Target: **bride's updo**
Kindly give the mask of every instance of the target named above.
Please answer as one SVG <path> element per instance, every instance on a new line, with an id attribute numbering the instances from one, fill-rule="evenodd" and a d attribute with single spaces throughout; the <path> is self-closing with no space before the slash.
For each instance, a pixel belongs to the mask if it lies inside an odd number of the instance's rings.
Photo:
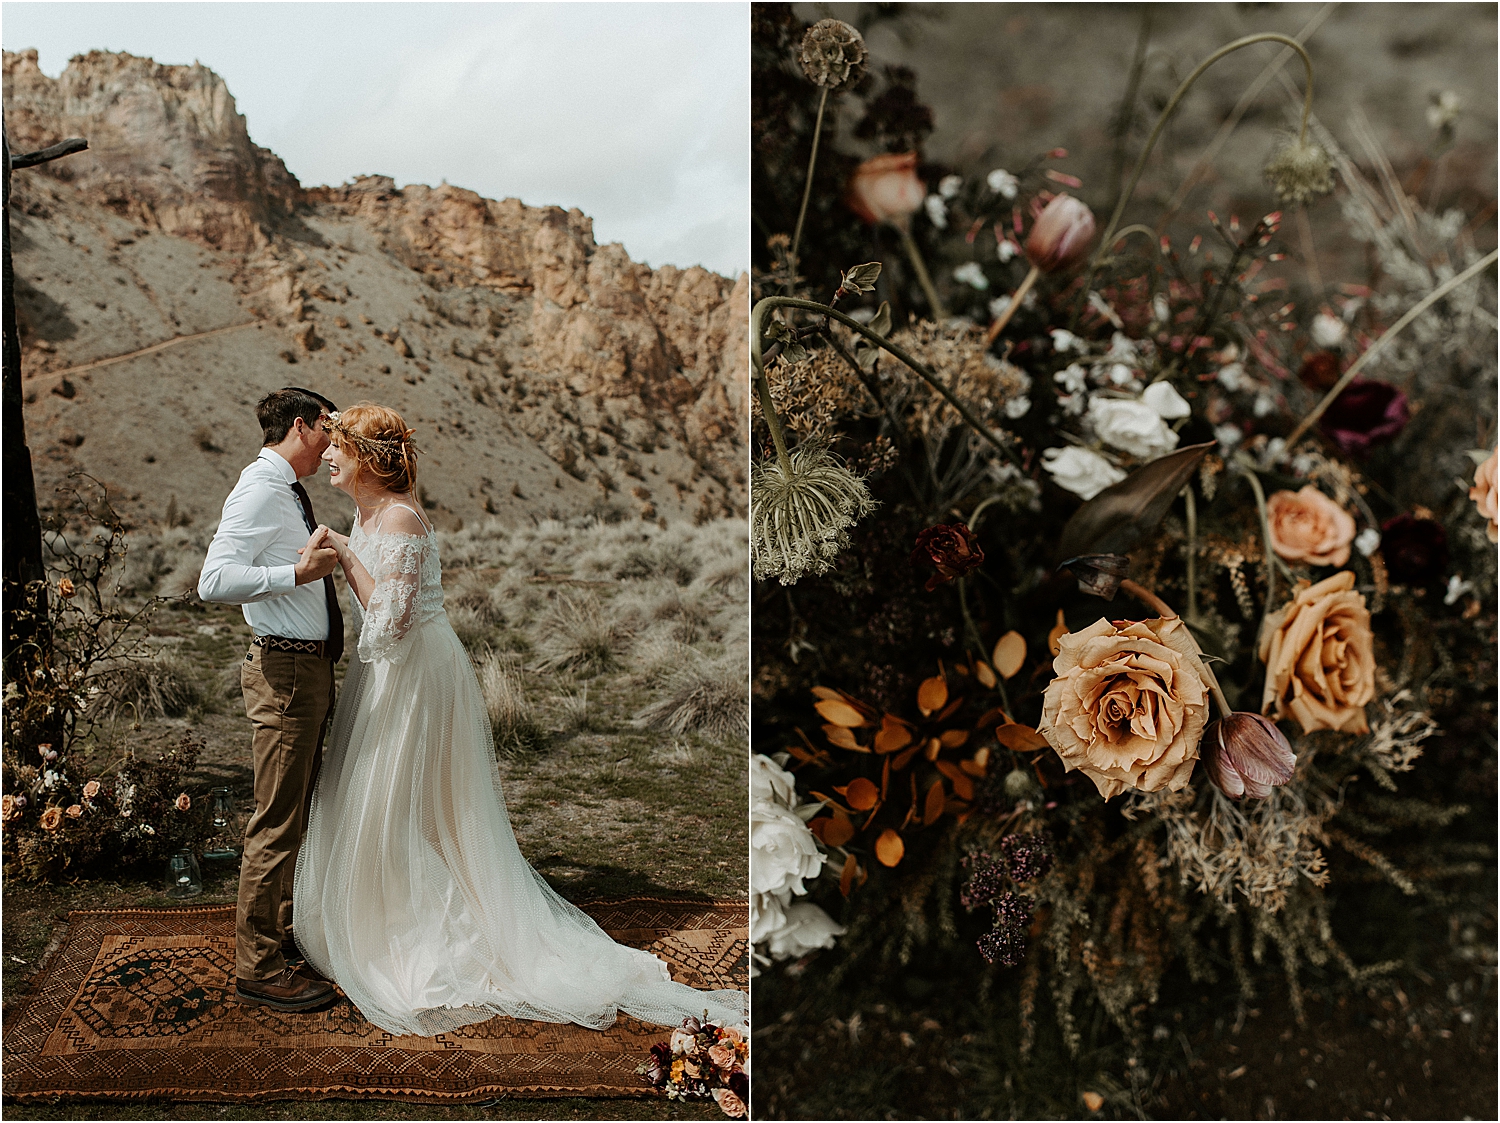
<path id="1" fill-rule="evenodd" d="M 410 492 L 416 480 L 416 459 L 419 451 L 412 439 L 413 432 L 395 410 L 368 402 L 359 402 L 345 410 L 329 414 L 324 426 L 331 442 L 356 459 L 362 477 L 367 477 L 380 487 L 397 492 Z"/>

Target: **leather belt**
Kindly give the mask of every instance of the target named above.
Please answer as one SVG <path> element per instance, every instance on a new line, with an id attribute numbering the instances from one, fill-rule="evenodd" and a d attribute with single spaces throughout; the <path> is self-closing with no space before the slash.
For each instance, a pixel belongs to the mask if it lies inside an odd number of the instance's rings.
<path id="1" fill-rule="evenodd" d="M 304 640 L 273 636 L 255 635 L 252 639 L 252 645 L 266 649 L 301 654 L 310 654 L 320 658 L 329 657 L 327 640 Z"/>

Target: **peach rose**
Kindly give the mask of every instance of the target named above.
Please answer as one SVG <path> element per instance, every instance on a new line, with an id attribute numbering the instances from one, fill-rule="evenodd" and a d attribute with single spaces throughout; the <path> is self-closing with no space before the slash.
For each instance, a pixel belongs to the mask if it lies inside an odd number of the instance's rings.
<path id="1" fill-rule="evenodd" d="M 1079 769 L 1092 779 L 1106 800 L 1126 790 L 1156 791 L 1164 787 L 1179 791 L 1191 776 L 1208 713 L 1208 691 L 1193 641 L 1180 618 L 1113 624 L 1103 619 L 1082 630 L 1062 636 L 1054 665 L 1057 677 L 1047 686 L 1038 730 L 1059 755 L 1068 771 Z"/>
<path id="2" fill-rule="evenodd" d="M 1369 614 L 1363 596 L 1354 590 L 1355 575 L 1346 569 L 1314 585 L 1299 581 L 1293 601 L 1267 617 L 1258 652 L 1267 667 L 1261 713 L 1271 713 L 1278 719 L 1290 717 L 1298 721 L 1304 733 L 1320 730 L 1368 733 L 1364 706 L 1374 698 L 1374 656 Z"/>
<path id="3" fill-rule="evenodd" d="M 746 1114 L 746 1109 L 742 1100 L 727 1088 L 715 1088 L 712 1092 L 713 1098 L 723 1113 L 730 1118 L 743 1118 Z"/>
<path id="4" fill-rule="evenodd" d="M 85 799 L 92 799 L 98 795 L 101 786 L 98 780 L 90 780 L 85 785 L 82 793 Z"/>
<path id="5" fill-rule="evenodd" d="M 1489 540 L 1493 543 L 1500 542 L 1500 526 L 1497 526 L 1497 455 L 1497 451 L 1493 451 L 1488 459 L 1476 469 L 1474 480 L 1474 485 L 1469 492 L 1469 496 L 1475 503 L 1480 514 L 1488 520 L 1486 530 Z"/>
<path id="6" fill-rule="evenodd" d="M 922 207 L 926 193 L 926 184 L 916 176 L 917 153 L 879 155 L 860 164 L 846 185 L 844 201 L 863 221 L 874 224 L 886 221 L 902 220 Z"/>
<path id="7" fill-rule="evenodd" d="M 191 800 L 186 792 L 181 792 L 174 802 L 175 809 L 181 812 L 185 812 L 189 810 L 191 806 Z"/>
<path id="8" fill-rule="evenodd" d="M 1296 492 L 1283 490 L 1273 493 L 1266 501 L 1266 510 L 1272 548 L 1280 556 L 1289 561 L 1325 566 L 1340 566 L 1347 563 L 1355 531 L 1354 519 L 1316 487 L 1309 485 Z"/>
<path id="9" fill-rule="evenodd" d="M 11 794 L 6 794 L 0 797 L 0 817 L 7 821 L 13 818 L 19 817 L 20 812 L 15 799 Z"/>
<path id="10" fill-rule="evenodd" d="M 70 818 L 76 819 L 81 817 L 83 813 L 83 807 L 79 804 L 69 805 L 66 811 L 66 815 Z"/>
<path id="11" fill-rule="evenodd" d="M 46 809 L 40 817 L 40 825 L 49 832 L 56 830 L 62 821 L 62 811 L 54 806 Z"/>

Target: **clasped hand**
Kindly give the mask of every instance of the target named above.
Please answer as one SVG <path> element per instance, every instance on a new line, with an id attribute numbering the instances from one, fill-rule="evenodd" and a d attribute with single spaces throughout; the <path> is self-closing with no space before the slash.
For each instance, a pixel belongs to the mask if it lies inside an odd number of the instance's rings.
<path id="1" fill-rule="evenodd" d="M 298 550 L 301 559 L 295 566 L 296 584 L 300 585 L 321 579 L 331 573 L 338 564 L 348 541 L 346 537 L 338 534 L 325 525 L 320 524 L 312 533 L 306 545 Z"/>

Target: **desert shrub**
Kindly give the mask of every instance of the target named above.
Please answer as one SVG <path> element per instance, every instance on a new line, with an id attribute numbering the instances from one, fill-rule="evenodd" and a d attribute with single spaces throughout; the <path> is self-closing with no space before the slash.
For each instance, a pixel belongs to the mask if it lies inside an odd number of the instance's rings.
<path id="1" fill-rule="evenodd" d="M 666 577 L 680 586 L 689 584 L 697 574 L 698 566 L 687 543 L 680 541 L 661 541 L 630 547 L 613 571 L 615 577 L 621 579 L 634 579 Z"/>
<path id="2" fill-rule="evenodd" d="M 681 735 L 693 729 L 715 737 L 744 736 L 748 730 L 748 688 L 742 660 L 735 655 L 710 662 L 699 659 L 682 666 L 668 678 L 658 699 L 649 704 L 635 716 L 642 726 Z"/>
<path id="3" fill-rule="evenodd" d="M 162 650 L 148 657 L 123 659 L 100 672 L 110 716 L 115 717 L 128 708 L 137 721 L 163 717 L 173 718 L 216 707 L 218 699 L 212 686 L 203 681 L 190 663 L 172 651 Z"/>
<path id="4" fill-rule="evenodd" d="M 472 651 L 481 647 L 493 637 L 493 628 L 482 612 L 465 604 L 460 604 L 447 607 L 447 615 L 454 632 L 467 649 Z"/>
<path id="5" fill-rule="evenodd" d="M 541 621 L 539 650 L 542 656 L 538 670 L 570 669 L 596 674 L 618 666 L 618 655 L 628 635 L 620 624 L 609 618 L 597 598 L 590 594 L 581 595 L 559 594 L 551 610 Z"/>
<path id="6" fill-rule="evenodd" d="M 477 674 L 491 724 L 496 750 L 505 755 L 534 751 L 546 746 L 546 733 L 536 719 L 535 711 L 526 694 L 524 683 L 512 660 L 491 651 L 478 663 Z"/>

